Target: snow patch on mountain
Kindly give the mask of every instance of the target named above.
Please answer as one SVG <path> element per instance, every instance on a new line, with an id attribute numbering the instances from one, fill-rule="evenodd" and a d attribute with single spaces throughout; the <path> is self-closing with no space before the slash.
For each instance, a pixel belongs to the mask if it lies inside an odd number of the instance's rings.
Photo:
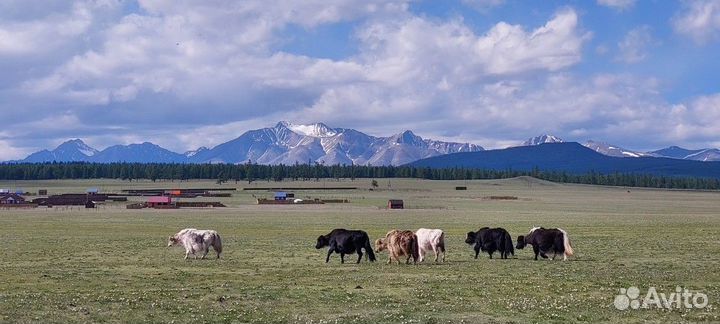
<path id="1" fill-rule="evenodd" d="M 210 149 L 208 147 L 202 146 L 196 150 L 186 151 L 183 155 L 189 158 L 204 152 Z"/>
<path id="2" fill-rule="evenodd" d="M 282 120 L 279 124 L 285 127 L 298 134 L 306 136 L 317 137 L 331 137 L 336 135 L 337 131 L 333 129 L 322 123 L 308 124 L 310 125 L 300 124 L 293 124 Z"/>
<path id="3" fill-rule="evenodd" d="M 542 135 L 530 138 L 523 142 L 521 146 L 531 146 L 538 145 L 546 143 L 563 143 L 564 141 L 560 138 L 553 135 L 545 134 L 543 135 Z"/>
<path id="4" fill-rule="evenodd" d="M 636 158 L 645 156 L 649 156 L 649 154 L 630 150 L 614 145 L 597 141 L 589 140 L 582 145 L 604 155 L 616 157 L 623 157 Z"/>

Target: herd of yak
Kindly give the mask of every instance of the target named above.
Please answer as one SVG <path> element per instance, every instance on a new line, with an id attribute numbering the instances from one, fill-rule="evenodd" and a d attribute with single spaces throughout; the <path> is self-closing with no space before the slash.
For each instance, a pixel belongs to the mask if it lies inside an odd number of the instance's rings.
<path id="1" fill-rule="evenodd" d="M 510 235 L 504 228 L 494 228 L 484 227 L 475 232 L 468 232 L 465 243 L 474 246 L 476 260 L 481 250 L 487 253 L 491 259 L 495 252 L 499 252 L 502 259 L 507 259 L 510 255 L 514 255 L 514 248 L 521 249 L 528 245 L 532 246 L 536 261 L 539 256 L 546 259 L 551 252 L 553 261 L 557 255 L 562 255 L 565 260 L 574 253 L 567 232 L 559 228 L 553 229 L 547 229 L 540 227 L 533 227 L 527 235 L 518 237 L 515 248 Z M 387 250 L 389 255 L 388 263 L 394 261 L 399 264 L 401 258 L 405 257 L 405 263 L 410 263 L 411 258 L 413 263 L 422 262 L 427 251 L 433 251 L 437 263 L 441 254 L 441 262 L 445 261 L 445 235 L 442 230 L 421 228 L 414 232 L 407 230 L 391 230 L 386 236 L 375 241 L 375 248 L 378 252 Z M 326 235 L 320 235 L 317 240 L 316 249 L 328 248 L 325 263 L 329 262 L 332 253 L 340 254 L 341 263 L 345 262 L 344 258 L 346 254 L 358 253 L 357 264 L 361 261 L 363 254 L 371 262 L 377 261 L 369 237 L 365 231 L 358 230 L 335 229 Z M 213 230 L 200 230 L 187 228 L 168 238 L 168 246 L 180 245 L 185 248 L 185 260 L 192 253 L 197 259 L 197 253 L 202 253 L 201 258 L 205 258 L 209 251 L 210 246 L 214 249 L 219 259 L 222 251 L 222 244 L 219 234 Z"/>
<path id="2" fill-rule="evenodd" d="M 515 248 L 510 235 L 504 228 L 494 228 L 484 227 L 475 232 L 468 232 L 465 243 L 474 246 L 476 260 L 481 250 L 486 252 L 491 259 L 495 252 L 499 252 L 502 259 L 507 259 L 510 255 L 514 255 L 514 248 L 521 249 L 528 245 L 532 246 L 535 257 L 548 258 L 548 254 L 553 254 L 552 259 L 559 255 L 563 255 L 563 260 L 567 260 L 567 256 L 572 256 L 574 252 L 567 233 L 561 229 L 547 229 L 540 227 L 533 227 L 527 235 L 518 237 Z M 400 263 L 400 258 L 405 257 L 405 263 L 410 263 L 411 258 L 413 263 L 422 262 L 426 252 L 432 250 L 435 255 L 435 263 L 441 253 L 443 262 L 445 258 L 444 232 L 439 229 L 426 229 L 422 228 L 414 232 L 407 230 L 391 230 L 386 236 L 375 241 L 375 247 L 377 251 L 387 250 L 389 254 L 388 263 L 395 262 Z M 365 231 L 359 230 L 333 229 L 330 233 L 318 237 L 316 246 L 317 250 L 328 246 L 326 260 L 327 264 L 332 253 L 340 254 L 342 264 L 346 254 L 358 253 L 357 264 L 361 261 L 364 249 L 367 259 L 372 262 L 376 260 L 368 235 Z"/>

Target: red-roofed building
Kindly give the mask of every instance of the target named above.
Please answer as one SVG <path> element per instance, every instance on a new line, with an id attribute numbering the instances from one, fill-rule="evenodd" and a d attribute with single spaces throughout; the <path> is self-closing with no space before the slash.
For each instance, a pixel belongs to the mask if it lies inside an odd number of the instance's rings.
<path id="1" fill-rule="evenodd" d="M 147 206 L 153 208 L 159 206 L 167 206 L 171 205 L 171 197 L 167 196 L 150 196 L 152 197 L 148 197 Z"/>

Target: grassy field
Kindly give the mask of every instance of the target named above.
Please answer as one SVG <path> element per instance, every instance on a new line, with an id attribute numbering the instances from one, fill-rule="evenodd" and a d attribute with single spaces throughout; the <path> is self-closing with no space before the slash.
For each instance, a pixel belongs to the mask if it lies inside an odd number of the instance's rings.
<path id="1" fill-rule="evenodd" d="M 25 210 L 0 210 L 0 225 L 3 245 L 0 251 L 0 322 L 308 322 L 319 323 L 342 322 L 454 323 L 468 322 L 720 322 L 720 246 L 720 193 L 617 188 L 554 184 L 529 178 L 487 181 L 436 181 L 380 179 L 378 190 L 369 191 L 371 180 L 282 183 L 287 186 L 358 186 L 359 190 L 326 192 L 321 190 L 295 192 L 301 198 L 349 198 L 349 204 L 285 206 L 256 206 L 252 195 L 270 197 L 270 192 L 237 191 L 232 198 L 218 198 L 230 208 L 166 210 L 125 210 L 123 204 L 106 204 L 95 210 L 64 208 Z M 443 228 L 447 236 L 448 256 L 445 264 L 427 263 L 416 265 L 386 265 L 387 254 L 380 254 L 378 263 L 340 264 L 337 254 L 325 265 L 325 250 L 314 249 L 315 239 L 336 227 L 367 230 L 373 240 L 391 229 Z M 473 250 L 463 242 L 465 233 L 483 226 L 505 227 L 514 238 L 536 225 L 565 228 L 569 233 L 577 255 L 568 261 L 533 261 L 531 250 L 516 251 L 516 259 L 473 259 Z M 701 309 L 649 309 L 617 311 L 612 302 L 620 289 L 631 286 L 671 293 L 677 285 L 708 294 L 711 306 Z M 184 227 L 214 228 L 222 235 L 225 251 L 222 260 L 183 260 L 182 248 L 165 248 L 167 237 Z M 129 188 L 172 187 L 217 187 L 213 182 L 152 183 L 100 180 L 94 181 L 0 182 L 0 188 L 47 189 L 52 193 L 83 191 L 95 186 L 106 192 Z M 383 208 L 389 198 L 405 199 L 407 209 L 390 211 Z M 482 199 L 494 195 L 518 196 L 517 200 Z M 276 182 L 259 182 L 248 186 L 278 186 Z M 223 187 L 244 187 L 248 183 L 225 183 Z M 467 186 L 468 191 L 454 191 L 456 185 Z"/>

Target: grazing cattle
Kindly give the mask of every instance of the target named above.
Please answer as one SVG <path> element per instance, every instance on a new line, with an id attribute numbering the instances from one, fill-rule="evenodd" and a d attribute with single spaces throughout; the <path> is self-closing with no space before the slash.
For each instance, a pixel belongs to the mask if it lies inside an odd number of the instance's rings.
<path id="1" fill-rule="evenodd" d="M 512 240 L 510 235 L 504 228 L 494 228 L 484 227 L 475 232 L 468 232 L 465 242 L 470 245 L 474 245 L 475 255 L 475 259 L 477 259 L 480 251 L 487 252 L 491 260 L 494 252 L 499 251 L 501 255 L 501 259 L 507 259 L 509 255 L 514 255 L 514 250 Z"/>
<path id="2" fill-rule="evenodd" d="M 444 262 L 446 257 L 444 238 L 445 238 L 443 230 L 437 229 L 431 229 L 419 228 L 415 233 L 417 237 L 419 250 L 419 262 L 423 262 L 426 253 L 430 250 L 434 252 L 435 256 L 434 262 L 438 262 L 439 254 L 442 253 L 442 262 Z"/>
<path id="3" fill-rule="evenodd" d="M 535 255 L 534 259 L 538 261 L 538 254 L 543 258 L 548 258 L 547 254 L 551 252 L 553 253 L 553 261 L 558 254 L 563 254 L 563 260 L 566 261 L 568 256 L 572 256 L 574 253 L 568 234 L 563 230 L 559 228 L 555 229 L 547 229 L 540 227 L 533 227 L 527 235 L 518 237 L 517 244 L 517 249 L 522 249 L 528 244 L 533 246 L 533 250 Z"/>
<path id="4" fill-rule="evenodd" d="M 168 238 L 168 247 L 176 245 L 181 245 L 186 249 L 185 258 L 186 260 L 191 252 L 197 260 L 197 252 L 203 252 L 201 259 L 205 259 L 211 245 L 216 252 L 218 260 L 222 251 L 222 243 L 219 234 L 213 230 L 199 230 L 191 228 L 187 228 Z"/>
<path id="5" fill-rule="evenodd" d="M 326 258 L 326 263 L 329 262 L 330 255 L 334 252 L 340 254 L 341 258 L 341 263 L 344 263 L 344 258 L 345 254 L 357 253 L 358 255 L 357 263 L 360 263 L 363 255 L 362 249 L 365 248 L 366 256 L 372 262 L 376 261 L 375 255 L 371 246 L 369 236 L 365 231 L 359 230 L 333 229 L 328 235 L 320 235 L 317 240 L 316 249 L 320 249 L 324 247 L 329 247 Z"/>
<path id="6" fill-rule="evenodd" d="M 377 239 L 375 243 L 377 252 L 388 250 L 389 256 L 388 265 L 394 260 L 399 264 L 400 262 L 400 257 L 407 255 L 406 264 L 410 264 L 410 258 L 413 258 L 413 263 L 417 263 L 419 256 L 418 237 L 411 231 L 407 230 L 403 231 L 399 230 L 391 230 L 386 234 L 385 238 Z"/>

